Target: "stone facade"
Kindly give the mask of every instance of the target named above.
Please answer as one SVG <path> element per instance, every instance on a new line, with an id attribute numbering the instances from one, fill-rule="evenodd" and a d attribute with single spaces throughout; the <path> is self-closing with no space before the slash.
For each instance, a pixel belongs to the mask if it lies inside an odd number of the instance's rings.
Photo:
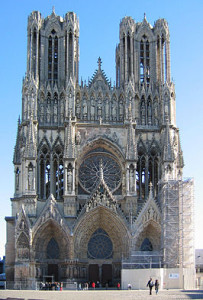
<path id="1" fill-rule="evenodd" d="M 99 57 L 97 69 L 88 83 L 79 82 L 79 20 L 74 12 L 68 12 L 63 19 L 54 13 L 44 19 L 39 12 L 35 11 L 28 17 L 27 40 L 27 71 L 23 81 L 22 96 L 22 117 L 18 124 L 16 144 L 14 153 L 15 191 L 12 200 L 12 217 L 6 217 L 7 225 L 6 266 L 7 280 L 18 282 L 25 278 L 30 286 L 32 282 L 43 280 L 53 276 L 55 281 L 99 281 L 103 284 L 113 284 L 120 280 L 122 260 L 126 261 L 138 255 L 141 261 L 135 263 L 135 268 L 150 267 L 141 262 L 144 257 L 158 257 L 159 267 L 174 268 L 180 267 L 179 254 L 184 248 L 179 241 L 181 229 L 180 215 L 183 209 L 180 205 L 180 199 L 176 197 L 178 218 L 176 222 L 174 234 L 178 241 L 169 238 L 165 223 L 174 215 L 169 213 L 171 204 L 166 201 L 166 194 L 163 190 L 166 182 L 182 182 L 183 157 L 180 143 L 179 130 L 176 126 L 175 87 L 170 78 L 170 45 L 168 23 L 163 19 L 156 20 L 153 28 L 147 21 L 145 16 L 142 22 L 137 23 L 130 17 L 123 18 L 120 24 L 120 41 L 116 49 L 116 83 L 113 87 L 102 69 L 102 63 Z M 187 267 L 194 268 L 192 253 L 187 259 Z M 175 257 L 166 253 L 167 247 L 173 250 Z M 191 217 L 186 226 L 194 224 Z M 186 263 L 183 257 L 182 264 Z M 175 189 L 173 184 L 171 191 Z"/>

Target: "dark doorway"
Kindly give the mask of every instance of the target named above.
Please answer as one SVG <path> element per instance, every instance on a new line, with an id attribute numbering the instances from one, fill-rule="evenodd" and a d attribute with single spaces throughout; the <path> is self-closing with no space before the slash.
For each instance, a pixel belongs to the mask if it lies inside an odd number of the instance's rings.
<path id="1" fill-rule="evenodd" d="M 89 281 L 91 282 L 95 282 L 95 283 L 100 280 L 99 277 L 99 268 L 98 264 L 90 264 L 89 267 Z"/>
<path id="2" fill-rule="evenodd" d="M 58 281 L 59 280 L 58 277 L 58 265 L 56 264 L 48 264 L 48 275 L 50 276 L 54 276 L 54 281 Z"/>
<path id="3" fill-rule="evenodd" d="M 112 265 L 110 264 L 103 264 L 102 267 L 102 284 L 104 285 L 108 284 L 108 286 L 112 286 Z"/>

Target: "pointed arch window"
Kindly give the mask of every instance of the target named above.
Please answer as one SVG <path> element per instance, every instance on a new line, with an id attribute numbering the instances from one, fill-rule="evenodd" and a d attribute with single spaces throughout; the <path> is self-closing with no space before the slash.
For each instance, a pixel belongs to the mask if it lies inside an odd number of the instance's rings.
<path id="1" fill-rule="evenodd" d="M 52 30 L 51 34 L 48 39 L 48 80 L 57 80 L 58 78 L 58 37 L 54 34 L 56 34 L 55 30 Z"/>
<path id="2" fill-rule="evenodd" d="M 147 238 L 145 238 L 141 246 L 140 250 L 143 251 L 153 251 L 153 247 L 151 241 Z"/>
<path id="3" fill-rule="evenodd" d="M 20 171 L 18 167 L 15 172 L 15 181 L 16 191 L 19 190 L 19 181 L 20 177 L 19 179 L 20 175 Z"/>
<path id="4" fill-rule="evenodd" d="M 37 35 L 36 30 L 34 27 L 32 42 L 32 69 L 34 77 L 35 79 L 36 77 L 36 63 L 37 47 Z"/>
<path id="5" fill-rule="evenodd" d="M 73 35 L 71 29 L 68 36 L 68 68 L 70 76 L 73 74 Z"/>
<path id="6" fill-rule="evenodd" d="M 59 259 L 59 248 L 58 244 L 54 238 L 51 238 L 47 246 L 47 259 Z"/>
<path id="7" fill-rule="evenodd" d="M 142 83 L 146 83 L 148 86 L 150 82 L 150 44 L 146 36 L 144 34 L 140 42 L 140 82 Z"/>
<path id="8" fill-rule="evenodd" d="M 136 177 L 137 179 L 137 192 L 139 199 L 139 200 L 143 200 L 147 198 L 148 196 L 149 191 L 150 187 L 150 183 L 152 183 L 153 189 L 153 193 L 154 197 L 157 197 L 158 193 L 158 182 L 160 178 L 159 167 L 159 153 L 157 149 L 153 146 L 148 154 L 142 149 L 140 148 L 138 151 L 137 173 Z"/>
<path id="9" fill-rule="evenodd" d="M 57 146 L 53 154 L 53 168 L 54 176 L 53 180 L 54 180 L 53 184 L 54 190 L 54 194 L 57 199 L 61 199 L 63 195 L 64 183 L 64 177 L 63 158 L 63 154 L 62 150 L 60 146 Z"/>
<path id="10" fill-rule="evenodd" d="M 39 166 L 39 174 L 40 172 L 39 179 L 39 194 L 41 199 L 47 199 L 50 194 L 50 154 L 46 146 L 44 146 L 41 151 L 40 155 Z"/>

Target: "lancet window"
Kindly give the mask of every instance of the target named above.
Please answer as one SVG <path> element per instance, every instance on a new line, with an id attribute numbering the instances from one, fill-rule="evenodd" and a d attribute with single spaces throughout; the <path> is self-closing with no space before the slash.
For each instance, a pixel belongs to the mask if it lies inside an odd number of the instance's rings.
<path id="1" fill-rule="evenodd" d="M 37 36 L 36 29 L 34 29 L 32 39 L 32 67 L 34 78 L 36 78 L 36 63 L 37 47 Z"/>
<path id="2" fill-rule="evenodd" d="M 72 75 L 73 71 L 73 35 L 71 31 L 70 30 L 68 37 L 68 69 L 70 76 Z"/>
<path id="3" fill-rule="evenodd" d="M 147 198 L 149 194 L 150 184 L 151 183 L 153 187 L 153 193 L 154 197 L 157 197 L 158 193 L 158 183 L 160 175 L 159 172 L 159 157 L 156 150 L 154 148 L 148 153 L 144 152 L 144 150 L 142 149 L 138 151 L 138 155 L 137 170 L 136 174 L 137 188 L 137 192 L 139 200 L 143 200 Z"/>
<path id="4" fill-rule="evenodd" d="M 146 36 L 144 34 L 140 43 L 140 82 L 143 83 L 145 82 L 148 85 L 150 82 L 150 45 L 148 40 Z"/>
<path id="5" fill-rule="evenodd" d="M 62 147 L 57 147 L 54 152 L 53 155 L 53 168 L 54 176 L 53 181 L 54 179 L 53 186 L 55 187 L 54 194 L 57 199 L 61 199 L 61 198 L 63 195 L 63 191 L 64 185 L 63 187 L 64 177 L 63 159 L 63 154 L 61 148 Z"/>
<path id="6" fill-rule="evenodd" d="M 63 158 L 63 154 L 62 150 L 60 146 L 57 146 L 53 152 L 54 153 L 49 152 L 47 147 L 45 145 L 40 152 L 39 163 L 39 195 L 41 199 L 47 199 L 51 193 L 59 200 L 63 196 L 64 182 L 64 175 Z"/>
<path id="7" fill-rule="evenodd" d="M 52 30 L 51 34 L 48 39 L 48 80 L 57 80 L 58 78 L 58 37 L 54 34 L 56 34 L 55 30 Z"/>
<path id="8" fill-rule="evenodd" d="M 169 59 L 169 50 L 167 41 L 165 36 L 163 35 L 161 35 L 157 37 L 157 56 L 158 74 L 158 79 L 163 82 L 166 82 L 169 77 L 170 77 L 168 68 L 167 63 L 170 64 Z"/>
<path id="9" fill-rule="evenodd" d="M 58 244 L 54 238 L 51 238 L 47 246 L 47 259 L 58 259 L 59 257 L 59 248 Z"/>
<path id="10" fill-rule="evenodd" d="M 43 149 L 41 150 L 39 166 L 40 177 L 39 178 L 39 194 L 41 199 L 47 199 L 50 194 L 50 154 L 48 151 L 47 147 L 43 147 Z"/>

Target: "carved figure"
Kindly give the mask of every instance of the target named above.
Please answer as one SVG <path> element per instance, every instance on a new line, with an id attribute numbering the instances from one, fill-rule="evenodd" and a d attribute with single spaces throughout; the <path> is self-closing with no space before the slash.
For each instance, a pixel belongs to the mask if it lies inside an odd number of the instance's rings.
<path id="1" fill-rule="evenodd" d="M 145 104 L 143 100 L 141 107 L 141 121 L 142 125 L 145 125 Z"/>
<path id="2" fill-rule="evenodd" d="M 33 190 L 33 183 L 34 179 L 33 174 L 33 170 L 29 170 L 28 173 L 28 190 Z"/>
<path id="3" fill-rule="evenodd" d="M 72 190 L 72 171 L 69 169 L 67 173 L 67 188 L 68 192 L 71 192 Z"/>

